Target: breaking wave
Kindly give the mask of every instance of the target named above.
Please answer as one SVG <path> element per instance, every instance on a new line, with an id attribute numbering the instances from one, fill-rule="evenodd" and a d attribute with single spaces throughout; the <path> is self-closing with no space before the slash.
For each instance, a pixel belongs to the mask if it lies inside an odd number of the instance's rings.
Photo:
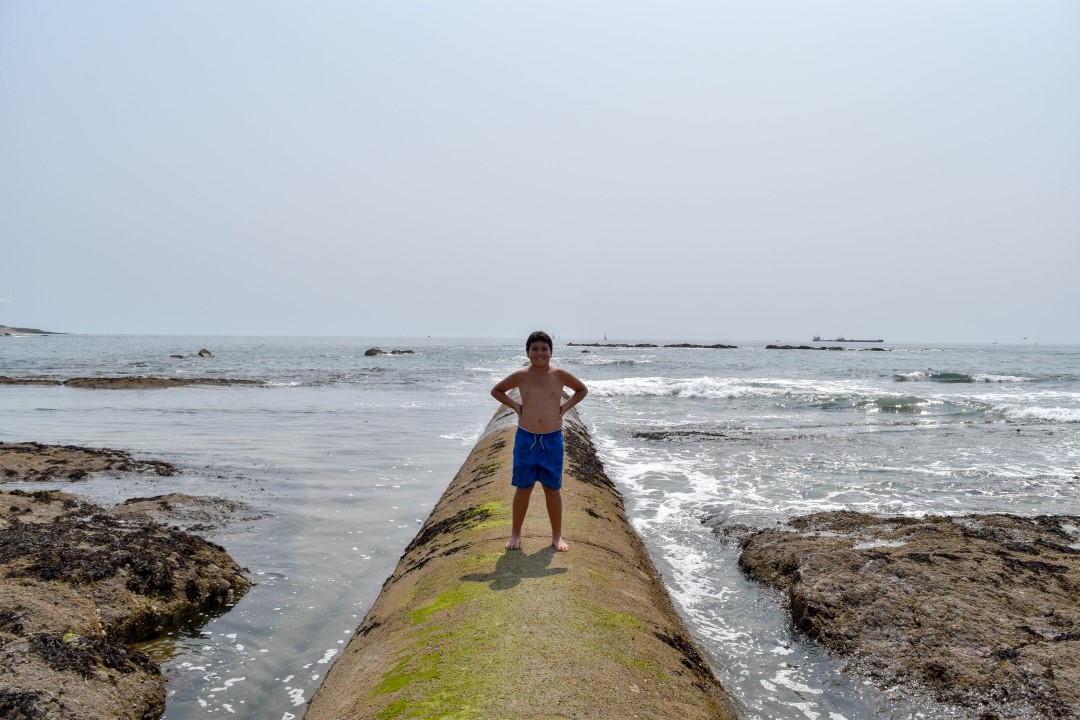
<path id="1" fill-rule="evenodd" d="M 1048 407 L 1019 406 L 1011 405 L 1001 405 L 993 408 L 1007 419 L 1013 421 L 1051 423 L 1080 423 L 1080 408 Z"/>
<path id="2" fill-rule="evenodd" d="M 978 373 L 969 373 L 949 371 L 922 370 L 893 375 L 896 382 L 926 382 L 949 383 L 998 383 L 1031 382 L 1034 378 L 1021 376 Z"/>

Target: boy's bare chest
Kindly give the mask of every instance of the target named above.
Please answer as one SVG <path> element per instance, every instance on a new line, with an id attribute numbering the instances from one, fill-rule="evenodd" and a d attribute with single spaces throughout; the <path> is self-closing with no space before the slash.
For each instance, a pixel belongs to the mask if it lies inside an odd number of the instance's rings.
<path id="1" fill-rule="evenodd" d="M 558 400 L 561 395 L 561 385 L 557 379 L 553 376 L 544 376 L 536 378 L 527 378 L 519 387 L 523 400 L 544 401 L 552 399 Z"/>

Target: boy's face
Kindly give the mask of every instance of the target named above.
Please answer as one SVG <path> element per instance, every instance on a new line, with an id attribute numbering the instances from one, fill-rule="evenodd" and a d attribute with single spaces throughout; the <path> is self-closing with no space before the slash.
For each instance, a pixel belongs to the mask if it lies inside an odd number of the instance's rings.
<path id="1" fill-rule="evenodd" d="M 529 346 L 527 354 L 531 365 L 546 365 L 550 360 L 552 352 L 548 344 L 542 341 L 535 341 Z"/>

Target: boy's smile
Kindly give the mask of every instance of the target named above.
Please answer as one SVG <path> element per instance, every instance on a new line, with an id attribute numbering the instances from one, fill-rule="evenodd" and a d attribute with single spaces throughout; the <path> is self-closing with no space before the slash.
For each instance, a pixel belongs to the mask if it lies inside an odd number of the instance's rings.
<path id="1" fill-rule="evenodd" d="M 546 343 L 540 342 L 535 342 L 528 348 L 528 357 L 532 365 L 545 365 L 550 361 L 551 355 L 551 350 Z"/>

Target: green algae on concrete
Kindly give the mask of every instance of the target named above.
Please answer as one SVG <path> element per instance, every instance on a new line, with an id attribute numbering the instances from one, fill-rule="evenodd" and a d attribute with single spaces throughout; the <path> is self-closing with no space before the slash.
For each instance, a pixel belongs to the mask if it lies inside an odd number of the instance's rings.
<path id="1" fill-rule="evenodd" d="M 737 717 L 736 703 L 715 678 L 683 626 L 645 550 L 626 520 L 620 496 L 605 474 L 585 428 L 573 411 L 566 416 L 567 461 L 564 482 L 564 536 L 572 546 L 568 554 L 553 551 L 542 493 L 536 492 L 524 529 L 522 551 L 503 550 L 509 531 L 510 472 L 516 416 L 503 408 L 495 417 L 403 556 L 353 638 L 310 703 L 304 720 L 339 718 L 522 718 L 553 717 L 598 720 L 630 717 L 687 720 Z"/>

